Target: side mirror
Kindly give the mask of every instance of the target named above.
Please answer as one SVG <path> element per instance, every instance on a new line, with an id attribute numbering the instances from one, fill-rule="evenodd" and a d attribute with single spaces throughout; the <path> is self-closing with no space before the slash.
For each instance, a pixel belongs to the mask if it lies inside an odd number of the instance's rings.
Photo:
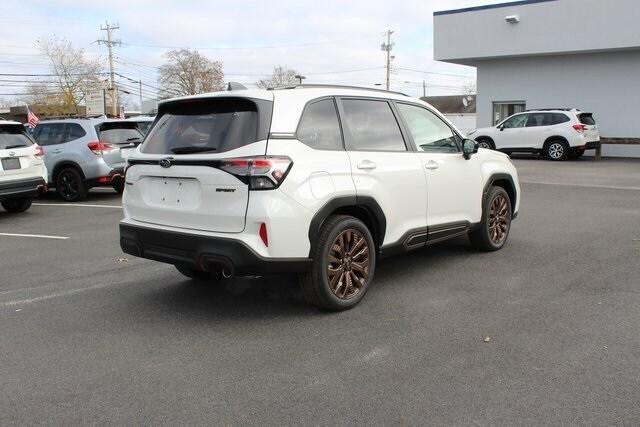
<path id="1" fill-rule="evenodd" d="M 471 155 L 477 153 L 478 151 L 478 146 L 476 142 L 470 139 L 467 139 L 463 140 L 463 156 L 466 160 L 470 159 Z"/>
<path id="2" fill-rule="evenodd" d="M 499 126 L 499 129 L 501 132 L 504 131 L 505 126 L 503 125 L 505 124 L 503 124 Z"/>

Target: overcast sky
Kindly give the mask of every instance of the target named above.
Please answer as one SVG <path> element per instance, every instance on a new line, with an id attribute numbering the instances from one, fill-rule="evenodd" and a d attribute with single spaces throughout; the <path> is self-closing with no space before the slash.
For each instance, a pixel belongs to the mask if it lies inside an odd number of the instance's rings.
<path id="1" fill-rule="evenodd" d="M 96 40 L 106 35 L 98 29 L 106 21 L 120 24 L 115 36 L 123 42 L 117 49 L 116 71 L 149 84 L 156 84 L 156 69 L 163 61 L 163 54 L 173 47 L 195 48 L 208 57 L 222 62 L 226 80 L 251 84 L 267 75 L 277 65 L 290 67 L 307 76 L 307 83 L 336 83 L 368 86 L 384 82 L 384 54 L 380 49 L 385 29 L 394 30 L 394 72 L 392 78 L 392 88 L 414 95 L 422 94 L 422 81 L 426 79 L 428 95 L 461 93 L 461 87 L 475 81 L 475 69 L 433 61 L 433 11 L 504 2 L 499 0 L 413 0 L 229 1 L 180 1 L 159 0 L 146 2 L 130 0 L 85 1 L 77 0 L 2 0 L 0 7 L 0 69 L 0 73 L 46 73 L 49 67 L 35 46 L 36 39 L 55 35 L 71 40 L 75 46 L 84 48 L 90 56 L 106 59 L 106 47 L 95 44 Z M 19 91 L 19 87 L 0 87 L 2 93 Z M 460 28 L 472 37 L 475 29 Z M 152 97 L 152 89 L 146 88 L 145 96 Z"/>

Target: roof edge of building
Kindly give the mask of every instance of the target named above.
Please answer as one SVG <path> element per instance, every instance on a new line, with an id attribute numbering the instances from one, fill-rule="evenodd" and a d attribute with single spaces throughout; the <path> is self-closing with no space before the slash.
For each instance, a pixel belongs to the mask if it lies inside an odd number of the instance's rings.
<path id="1" fill-rule="evenodd" d="M 487 5 L 469 7 L 465 8 L 456 9 L 440 11 L 436 11 L 432 14 L 435 16 L 438 16 L 454 14 L 470 12 L 486 10 L 509 7 L 533 4 L 542 3 L 553 1 L 558 1 L 556 0 L 519 0 L 506 3 L 491 4 Z"/>

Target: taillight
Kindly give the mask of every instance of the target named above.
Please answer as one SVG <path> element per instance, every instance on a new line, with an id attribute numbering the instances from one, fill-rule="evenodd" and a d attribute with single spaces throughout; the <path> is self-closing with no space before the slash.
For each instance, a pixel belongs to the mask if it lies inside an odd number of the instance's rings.
<path id="1" fill-rule="evenodd" d="M 587 128 L 587 126 L 583 124 L 574 124 L 573 127 L 578 133 L 583 133 Z"/>
<path id="2" fill-rule="evenodd" d="M 249 185 L 250 190 L 267 190 L 276 188 L 282 183 L 289 171 L 293 163 L 289 157 L 266 156 L 260 157 L 236 158 L 222 160 L 219 168 L 237 177 Z"/>
<path id="3" fill-rule="evenodd" d="M 87 145 L 90 150 L 96 155 L 101 156 L 105 153 L 104 152 L 110 151 L 116 149 L 116 147 L 109 143 L 108 143 L 101 141 L 92 141 L 94 142 L 89 142 Z"/>
<path id="4" fill-rule="evenodd" d="M 40 146 L 36 144 L 34 148 L 35 148 L 35 156 L 38 158 L 42 158 L 44 155 L 44 149 Z"/>

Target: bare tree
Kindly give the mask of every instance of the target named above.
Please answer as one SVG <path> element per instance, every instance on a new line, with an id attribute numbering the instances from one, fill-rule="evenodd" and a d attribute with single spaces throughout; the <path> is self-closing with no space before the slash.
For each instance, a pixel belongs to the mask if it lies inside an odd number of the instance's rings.
<path id="1" fill-rule="evenodd" d="M 223 78 L 222 63 L 217 61 L 213 61 L 200 54 L 197 50 L 180 49 L 170 51 L 165 55 L 167 59 L 167 63 L 161 66 L 159 70 L 160 75 L 159 82 L 162 87 L 164 96 L 188 95 L 223 90 L 224 86 Z"/>
<path id="2" fill-rule="evenodd" d="M 477 93 L 477 86 L 475 81 L 467 81 L 462 87 L 463 94 L 466 95 L 476 95 Z"/>
<path id="3" fill-rule="evenodd" d="M 52 37 L 48 39 L 38 40 L 37 44 L 41 51 L 49 60 L 53 84 L 33 83 L 27 89 L 27 101 L 34 103 L 46 105 L 56 105 L 61 112 L 68 113 L 77 113 L 79 103 L 83 101 L 88 91 L 96 89 L 101 87 L 100 74 L 103 65 L 100 61 L 87 58 L 83 49 L 79 48 L 74 48 L 71 42 L 63 38 Z"/>
<path id="4" fill-rule="evenodd" d="M 294 76 L 298 75 L 298 71 L 281 66 L 276 66 L 271 76 L 267 79 L 260 80 L 255 84 L 260 88 L 266 89 L 269 88 L 274 88 L 290 86 L 298 84 L 298 79 Z"/>

